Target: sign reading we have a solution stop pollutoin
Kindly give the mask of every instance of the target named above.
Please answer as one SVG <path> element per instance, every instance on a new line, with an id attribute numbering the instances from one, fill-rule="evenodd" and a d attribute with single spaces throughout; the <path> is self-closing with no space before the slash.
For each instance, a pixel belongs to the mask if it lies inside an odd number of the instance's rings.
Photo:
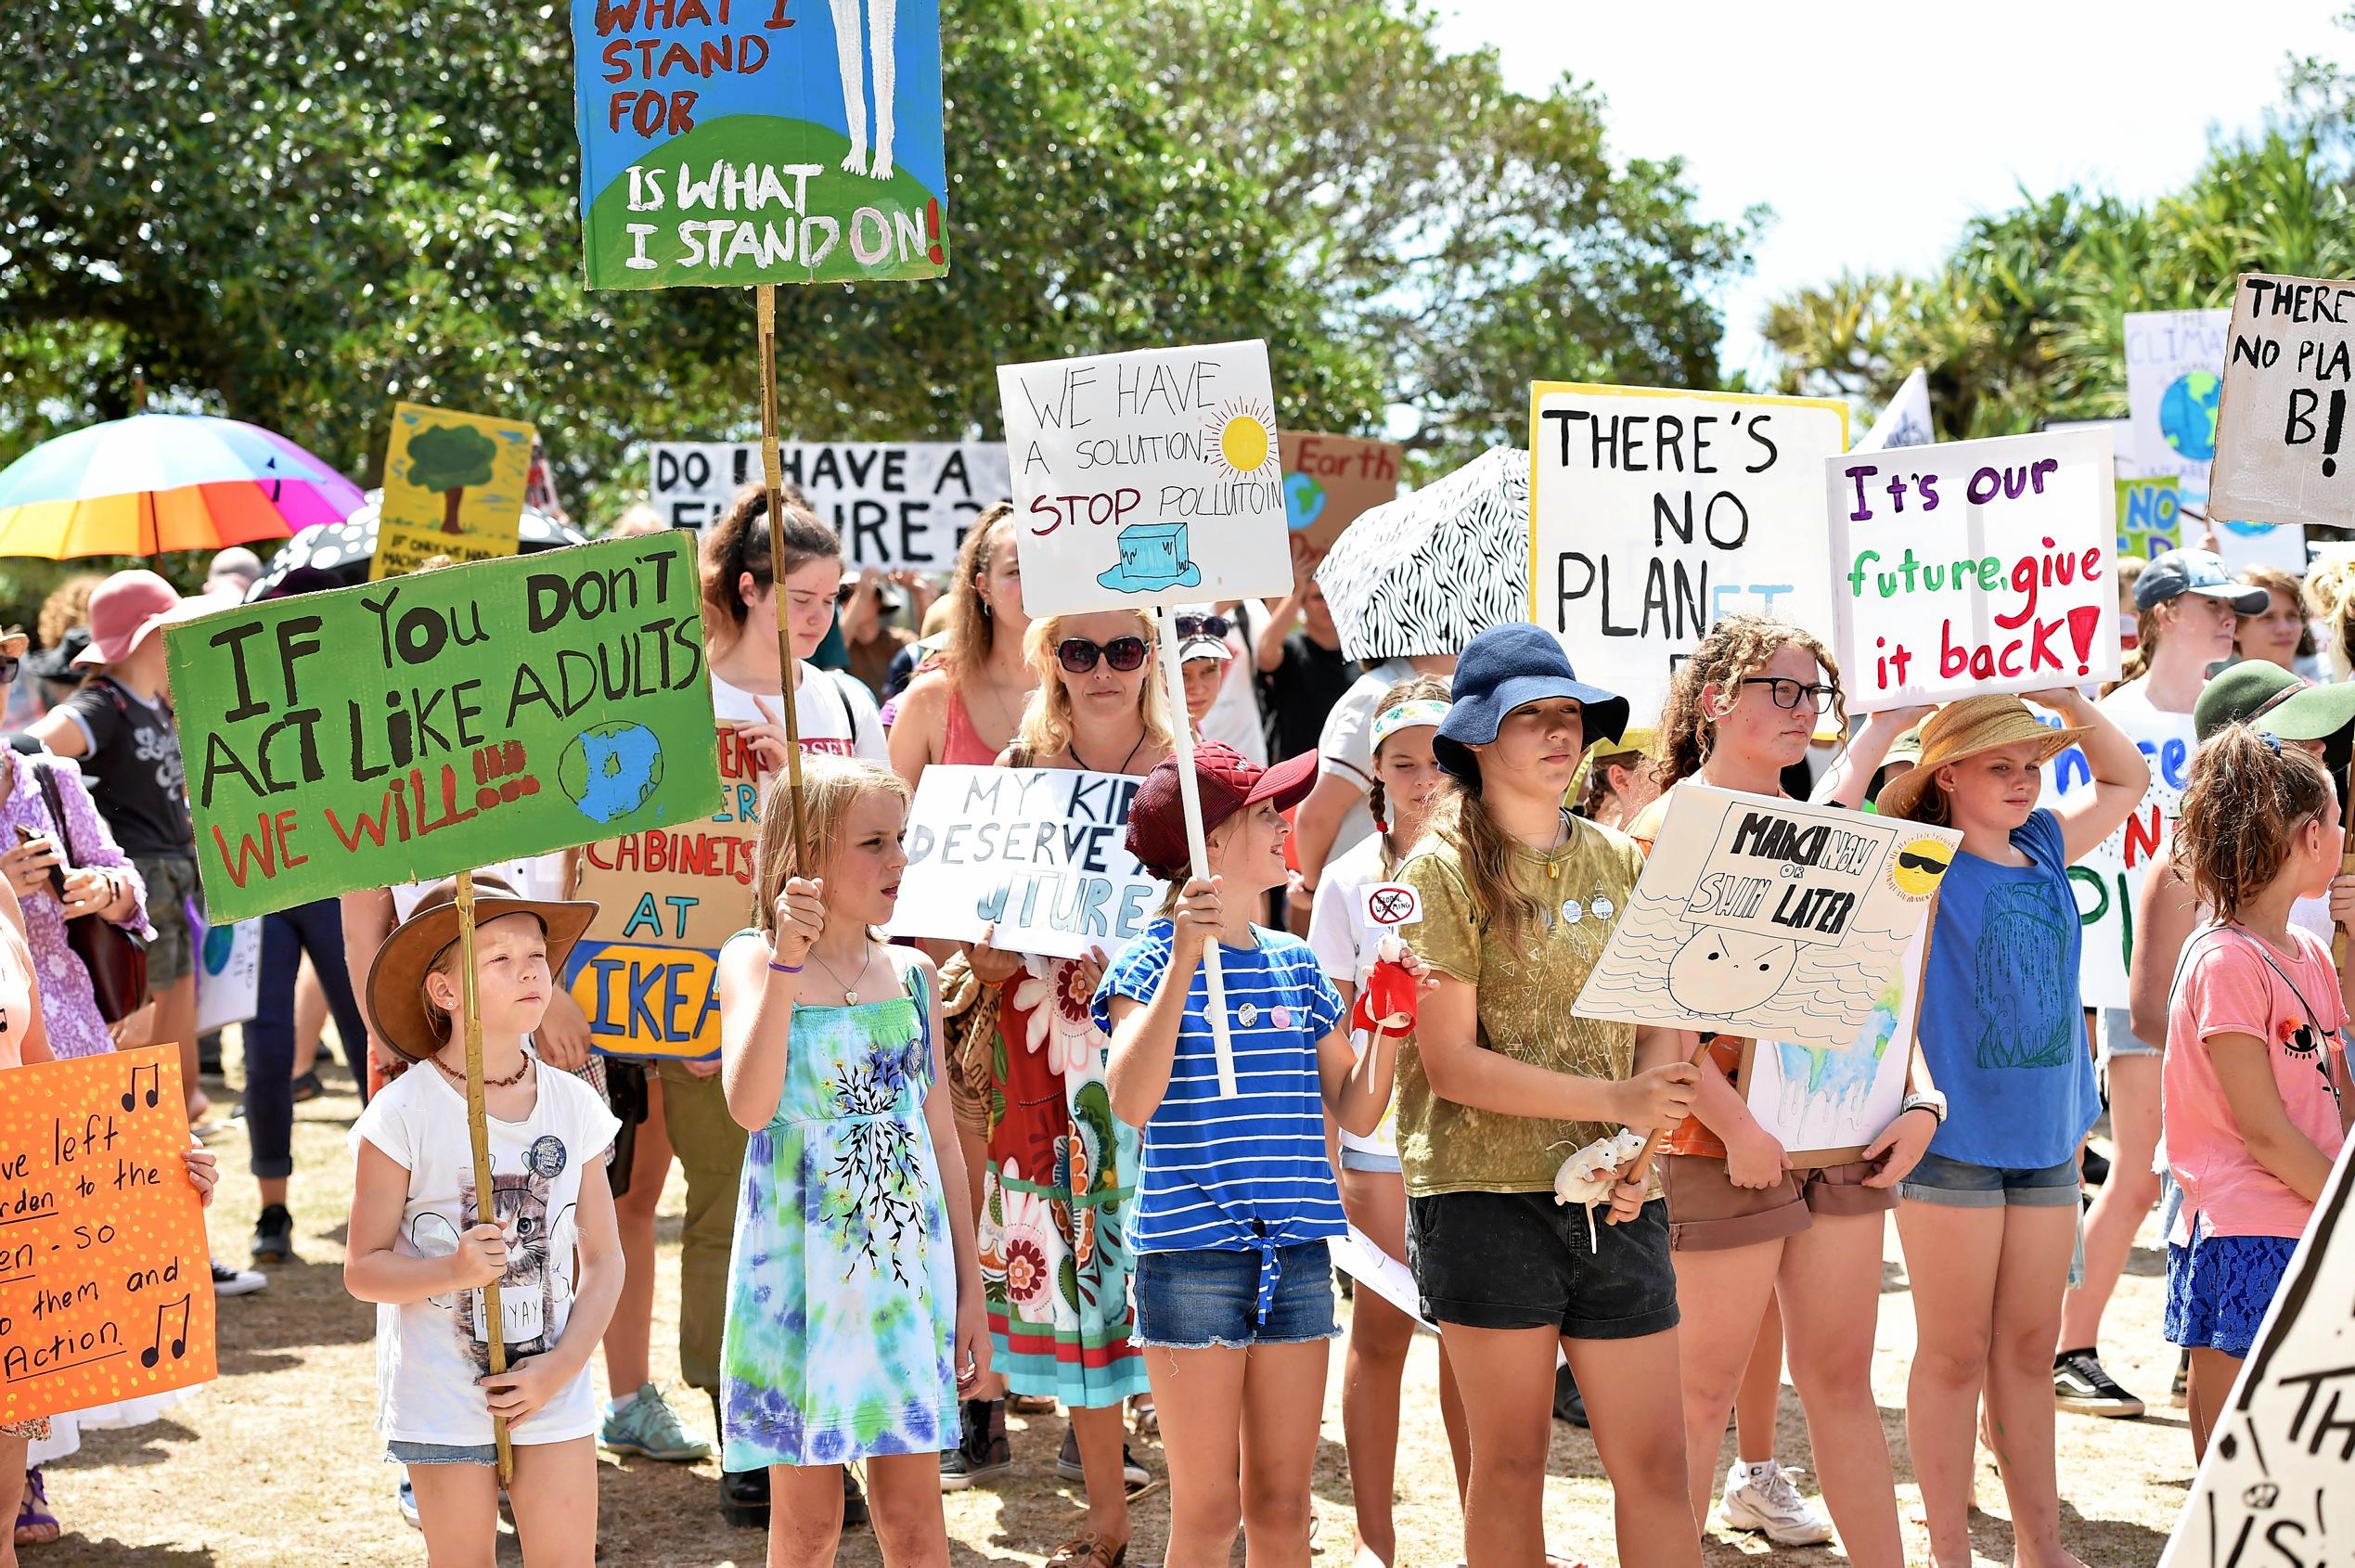
<path id="1" fill-rule="evenodd" d="M 691 539 L 669 533 L 411 574 L 392 581 L 238 607 L 166 629 L 166 647 L 209 920 L 235 920 L 349 891 L 416 881 L 710 815 L 719 792 Z"/>

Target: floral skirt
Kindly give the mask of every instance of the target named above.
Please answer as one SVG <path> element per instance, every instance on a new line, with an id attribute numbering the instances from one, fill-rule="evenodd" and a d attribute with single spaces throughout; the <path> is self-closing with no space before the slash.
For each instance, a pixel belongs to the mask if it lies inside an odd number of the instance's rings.
<path id="1" fill-rule="evenodd" d="M 1034 956 L 1006 985 L 997 1037 L 991 1047 L 989 1162 L 980 1234 L 981 1264 L 995 1364 L 1015 1393 L 1053 1397 L 1071 1408 L 1104 1408 L 1148 1391 L 1144 1359 L 1134 1343 L 1129 1283 L 1135 1266 L 1126 1229 L 1139 1168 L 1139 1135 L 1113 1118 L 1102 1073 L 1109 1042 L 1089 1022 L 1083 973 L 1073 961 Z"/>

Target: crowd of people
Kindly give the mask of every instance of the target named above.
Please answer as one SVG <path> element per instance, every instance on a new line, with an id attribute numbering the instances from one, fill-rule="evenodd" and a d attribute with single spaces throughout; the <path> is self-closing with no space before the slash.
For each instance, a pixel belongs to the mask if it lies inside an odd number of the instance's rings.
<path id="1" fill-rule="evenodd" d="M 2173 550 L 2127 574 L 2129 677 L 2103 694 L 2065 688 L 1850 718 L 1824 628 L 1728 616 L 1680 662 L 1657 715 L 1579 677 L 1551 634 L 1511 624 L 1360 670 L 1347 660 L 1306 554 L 1282 602 L 1197 605 L 1175 615 L 1184 707 L 1171 702 L 1150 613 L 1025 614 L 1010 507 L 976 517 L 946 585 L 847 568 L 839 539 L 797 496 L 771 527 L 759 489 L 741 494 L 700 543 L 715 738 L 759 769 L 757 843 L 739 931 L 717 958 L 722 1048 L 711 1060 L 607 1058 L 560 978 L 592 917 L 569 853 L 478 874 L 478 963 L 494 1191 L 483 1215 L 467 1148 L 452 887 L 379 889 L 265 917 L 240 1106 L 261 1210 L 249 1268 L 214 1266 L 223 1295 L 258 1289 L 293 1252 L 291 1127 L 330 1018 L 361 1094 L 345 1280 L 379 1311 L 380 1430 L 434 1563 L 489 1562 L 498 1513 L 494 1414 L 517 1454 L 507 1493 L 530 1562 L 590 1561 L 598 1450 L 720 1466 L 717 1508 L 767 1532 L 771 1563 L 829 1562 L 844 1527 L 871 1524 L 887 1562 L 946 1562 L 942 1492 L 998 1484 L 1015 1467 L 1006 1417 L 1066 1418 L 1057 1466 L 1086 1499 L 1056 1568 L 1118 1568 L 1132 1552 L 1131 1492 L 1165 1472 L 1172 1568 L 1225 1563 L 1240 1530 L 1257 1562 L 1309 1561 L 1310 1481 L 1338 1313 L 1332 1246 L 1352 1229 L 1411 1272 L 1414 1310 L 1358 1285 L 1348 1310 L 1341 1401 L 1360 1565 L 1399 1561 L 1392 1505 L 1409 1346 L 1436 1327 L 1439 1399 L 1473 1568 L 1548 1562 L 1540 1504 L 1551 1421 L 1591 1426 L 1626 1563 L 1694 1563 L 1710 1515 L 1788 1547 L 1837 1539 L 1860 1566 L 1904 1562 L 1893 1467 L 1870 1384 L 1890 1215 L 1918 1320 L 1905 1430 L 1936 1562 L 1962 1568 L 1977 1445 L 1996 1452 L 2023 1563 L 2064 1565 L 2056 1414 L 2142 1415 L 2101 1364 L 2104 1309 L 2154 1207 L 2168 1244 L 2167 1321 L 2200 1449 L 2345 1136 L 2349 991 L 2328 945 L 2355 905 L 2340 867 L 2355 572 L 2232 573 L 2208 551 Z M 1687 781 L 1935 823 L 1962 834 L 1935 909 L 1904 1106 L 1854 1161 L 1797 1167 L 1744 1099 L 1744 1040 L 1577 1017 L 1576 996 Z M 0 1041 L 9 1063 L 177 1041 L 199 1137 L 225 1129 L 202 1092 L 192 985 L 201 896 L 159 628 L 214 603 L 135 571 L 70 586 L 0 658 L 34 680 L 1 764 L 1 981 L 36 995 L 33 1033 Z M 1124 948 L 1065 958 L 977 943 L 889 941 L 913 789 L 934 763 L 1133 778 L 1126 845 L 1166 891 L 1154 920 Z M 2086 1009 L 2069 868 L 2143 803 L 2151 771 L 2130 735 L 2149 713 L 2185 715 L 2198 738 L 2169 848 L 2136 909 L 2130 1009 Z M 676 1363 L 710 1414 L 676 1409 L 654 1375 L 655 1211 L 675 1159 L 684 1178 Z M 88 913 L 145 936 L 149 996 L 117 1017 L 65 941 L 65 921 Z M 81 1427 L 153 1418 L 126 1407 L 0 1435 L 0 1471 L 26 1472 L 16 1542 L 56 1538 L 38 1467 Z M 1554 1198 L 1564 1154 L 1624 1129 L 1660 1133 L 1657 1156 L 1621 1161 L 1600 1224 Z M 1773 1419 L 1787 1367 L 1821 1501 L 1800 1491 Z M 1366 889 L 1397 882 L 1420 900 L 1401 953 L 1366 916 Z M 1189 737 L 1211 876 L 1191 875 L 1176 757 Z M 1383 958 L 1413 996 L 1408 1031 L 1368 1018 Z M 499 1281 L 508 1367 L 489 1369 L 478 1292 Z M 804 754 L 800 837 L 784 777 L 787 701 Z M 2091 783 L 2053 801 L 2043 765 L 2072 747 Z M 261 562 L 231 551 L 208 595 L 241 596 Z M 1214 950 L 1224 980 L 1223 1047 L 1203 969 Z M 2023 916 L 2058 945 L 2015 953 Z M 2086 1147 L 2106 1104 L 2111 1159 Z"/>

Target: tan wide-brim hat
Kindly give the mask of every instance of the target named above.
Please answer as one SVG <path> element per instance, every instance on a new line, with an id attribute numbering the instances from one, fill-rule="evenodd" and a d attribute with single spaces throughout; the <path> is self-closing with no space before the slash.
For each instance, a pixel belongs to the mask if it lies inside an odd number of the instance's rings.
<path id="1" fill-rule="evenodd" d="M 437 883 L 380 946 L 368 971 L 365 997 L 369 1022 L 379 1035 L 405 1059 L 420 1061 L 436 1054 L 449 1040 L 423 998 L 423 980 L 444 950 L 458 939 L 455 880 Z M 477 926 L 509 915 L 529 914 L 539 919 L 546 933 L 551 976 L 560 978 L 567 958 L 600 907 L 593 901 L 542 901 L 519 897 L 502 878 L 477 874 L 474 905 Z"/>
<path id="2" fill-rule="evenodd" d="M 2040 765 L 2091 731 L 2085 726 L 2054 728 L 2044 724 L 2016 696 L 1981 696 L 1947 703 L 1919 726 L 1919 759 L 1915 766 L 1885 786 L 1874 804 L 1880 816 L 1910 817 L 1924 793 L 1933 786 L 1937 770 L 1975 755 L 2025 742 L 2036 744 L 2035 761 Z"/>

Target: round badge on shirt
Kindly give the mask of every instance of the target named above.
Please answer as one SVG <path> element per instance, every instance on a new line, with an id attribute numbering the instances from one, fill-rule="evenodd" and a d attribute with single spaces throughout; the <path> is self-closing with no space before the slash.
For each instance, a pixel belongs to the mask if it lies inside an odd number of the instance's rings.
<path id="1" fill-rule="evenodd" d="M 1291 1027 L 1292 1021 L 1289 1009 L 1283 1006 L 1275 1006 L 1270 1012 L 1270 1020 L 1273 1026 L 1279 1029 L 1287 1029 Z"/>
<path id="2" fill-rule="evenodd" d="M 1256 1023 L 1259 1010 L 1255 1004 L 1244 1003 L 1238 1009 L 1237 1017 L 1240 1023 L 1246 1028 L 1253 1027 Z"/>
<path id="3" fill-rule="evenodd" d="M 1589 904 L 1589 910 L 1599 919 L 1608 921 L 1615 914 L 1615 906 L 1606 895 L 1598 894 Z"/>
<path id="4" fill-rule="evenodd" d="M 1581 920 L 1585 912 L 1584 907 L 1578 900 L 1572 898 L 1564 901 L 1561 907 L 1561 917 L 1564 922 L 1570 924 L 1576 924 Z"/>
<path id="5" fill-rule="evenodd" d="M 531 1145 L 526 1157 L 527 1167 L 534 1174 L 545 1179 L 554 1179 L 567 1164 L 568 1154 L 564 1143 L 554 1135 L 543 1135 Z"/>

